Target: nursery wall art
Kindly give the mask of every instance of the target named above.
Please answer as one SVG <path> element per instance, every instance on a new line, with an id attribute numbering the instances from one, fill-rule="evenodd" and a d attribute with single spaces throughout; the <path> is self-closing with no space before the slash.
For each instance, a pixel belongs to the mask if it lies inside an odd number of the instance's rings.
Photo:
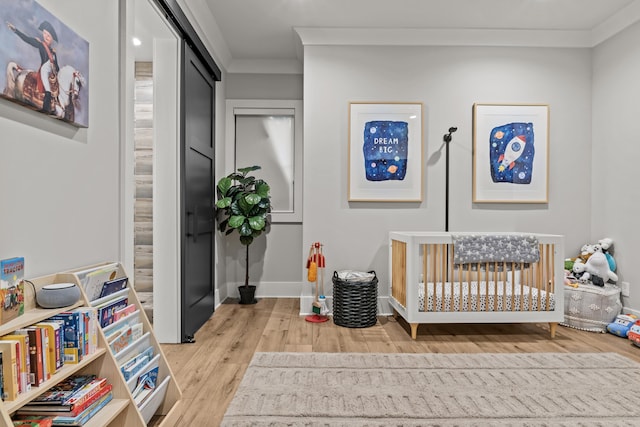
<path id="1" fill-rule="evenodd" d="M 415 102 L 401 103 L 385 103 L 351 102 L 349 107 L 349 172 L 348 201 L 418 202 L 422 200 L 422 145 L 423 135 L 422 124 L 423 118 L 422 114 L 423 104 Z"/>
<path id="2" fill-rule="evenodd" d="M 89 43 L 78 35 L 56 17 L 33 0 L 5 0 L 0 11 L 0 64 L 6 71 L 0 78 L 1 97 L 74 125 L 78 127 L 88 127 L 89 105 L 88 81 L 89 75 Z"/>
<path id="3" fill-rule="evenodd" d="M 548 203 L 548 177 L 549 109 L 548 105 L 520 105 L 474 104 L 473 111 L 473 203 Z"/>

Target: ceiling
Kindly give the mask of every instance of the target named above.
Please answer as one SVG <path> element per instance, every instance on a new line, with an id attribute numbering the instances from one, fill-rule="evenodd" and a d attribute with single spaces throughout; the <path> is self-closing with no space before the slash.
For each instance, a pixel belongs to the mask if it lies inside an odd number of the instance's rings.
<path id="1" fill-rule="evenodd" d="M 219 63 L 227 72 L 301 72 L 302 45 L 323 44 L 458 45 L 502 45 L 580 47 L 592 47 L 640 19 L 640 0 L 350 0 L 178 0 L 179 4 Z"/>

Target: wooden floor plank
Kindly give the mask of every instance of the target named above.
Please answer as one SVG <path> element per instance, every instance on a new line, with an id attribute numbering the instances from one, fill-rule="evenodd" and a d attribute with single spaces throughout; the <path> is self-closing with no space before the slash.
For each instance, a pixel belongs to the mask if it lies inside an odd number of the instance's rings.
<path id="1" fill-rule="evenodd" d="M 547 324 L 471 324 L 420 325 L 417 340 L 412 340 L 408 332 L 409 328 L 402 318 L 395 319 L 391 316 L 379 316 L 377 324 L 368 328 L 346 328 L 335 325 L 331 319 L 324 323 L 309 323 L 299 313 L 299 300 L 295 298 L 273 299 L 261 299 L 257 304 L 244 306 L 233 303 L 224 304 L 217 308 L 215 314 L 195 335 L 196 342 L 192 344 L 162 345 L 163 349 L 183 393 L 183 398 L 179 407 L 179 425 L 218 426 L 253 356 L 256 351 L 407 353 L 474 353 L 567 352 L 572 353 L 595 352 L 615 352 L 640 362 L 640 348 L 631 345 L 629 341 L 610 334 L 592 333 L 559 326 L 555 339 L 550 339 Z M 154 418 L 149 425 L 156 426 L 160 418 Z"/>

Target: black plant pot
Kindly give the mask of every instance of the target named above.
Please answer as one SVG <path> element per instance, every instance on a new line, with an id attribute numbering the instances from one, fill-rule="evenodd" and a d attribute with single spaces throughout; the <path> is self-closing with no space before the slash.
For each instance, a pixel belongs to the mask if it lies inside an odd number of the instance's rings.
<path id="1" fill-rule="evenodd" d="M 256 286 L 250 285 L 247 287 L 243 285 L 238 287 L 240 295 L 240 299 L 239 304 L 255 304 L 258 302 L 255 298 L 255 294 Z"/>

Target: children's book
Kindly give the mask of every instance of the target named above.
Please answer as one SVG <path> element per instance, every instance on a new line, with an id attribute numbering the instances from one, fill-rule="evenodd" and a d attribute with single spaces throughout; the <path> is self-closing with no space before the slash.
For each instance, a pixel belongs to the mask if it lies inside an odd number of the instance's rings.
<path id="1" fill-rule="evenodd" d="M 96 307 L 98 313 L 98 317 L 100 325 L 103 328 L 113 323 L 114 321 L 114 315 L 115 311 L 125 308 L 128 304 L 128 297 L 122 296 L 106 302 Z"/>
<path id="2" fill-rule="evenodd" d="M 0 324 L 4 324 L 16 318 L 24 313 L 24 285 L 23 281 L 24 275 L 24 257 L 15 257 L 15 258 L 0 260 L 0 297 L 1 301 L 0 308 Z"/>
<path id="3" fill-rule="evenodd" d="M 115 355 L 120 352 L 126 348 L 136 340 L 140 338 L 143 334 L 143 327 L 142 323 L 137 323 L 122 329 L 114 336 L 110 336 L 108 340 L 110 348 Z"/>
<path id="4" fill-rule="evenodd" d="M 3 353 L 1 349 L 0 352 L 0 399 L 4 400 L 5 399 L 4 390 L 4 380 L 3 359 Z"/>
<path id="5" fill-rule="evenodd" d="M 105 394 L 99 398 L 76 416 L 56 416 L 50 417 L 53 426 L 82 426 L 87 423 L 90 419 L 112 399 L 113 395 L 111 389 Z M 40 419 L 44 419 L 45 417 L 41 415 L 19 415 L 18 418 L 25 420 Z"/>
<path id="6" fill-rule="evenodd" d="M 76 273 L 76 274 L 80 279 L 82 285 L 89 300 L 92 301 L 99 298 L 103 284 L 107 281 L 116 279 L 119 266 L 118 263 L 114 263 Z"/>
<path id="7" fill-rule="evenodd" d="M 121 369 L 131 391 L 135 388 L 138 376 L 137 374 L 147 367 L 148 362 L 150 367 L 153 362 L 157 365 L 160 354 L 156 355 L 153 346 L 149 346 L 142 350 L 139 354 L 122 364 Z"/>
<path id="8" fill-rule="evenodd" d="M 49 332 L 50 339 L 48 353 L 50 358 L 50 362 L 53 367 L 52 374 L 59 370 L 63 366 L 63 362 L 61 349 L 64 345 L 63 341 L 61 325 L 60 323 L 51 321 L 52 322 L 41 322 L 34 325 L 35 326 L 46 328 Z"/>
<path id="9" fill-rule="evenodd" d="M 68 403 L 60 405 L 33 405 L 29 404 L 25 405 L 16 412 L 20 415 L 45 415 L 52 416 L 75 417 L 79 415 L 99 399 L 112 390 L 112 385 L 107 383 L 106 378 L 97 378 L 85 385 L 80 389 L 76 391 L 72 398 L 68 400 Z"/>
<path id="10" fill-rule="evenodd" d="M 62 312 L 52 317 L 46 321 L 63 321 L 64 363 L 78 364 L 84 356 L 85 342 L 85 323 L 83 313 L 79 311 L 74 310 L 66 312 Z"/>
<path id="11" fill-rule="evenodd" d="M 109 346 L 114 354 L 119 352 L 126 348 L 130 344 L 134 341 L 133 332 L 131 326 L 121 331 L 109 342 Z"/>
<path id="12" fill-rule="evenodd" d="M 5 289 L 17 286 L 24 278 L 24 257 L 16 257 L 14 258 L 0 260 L 0 288 Z"/>
<path id="13" fill-rule="evenodd" d="M 62 405 L 67 404 L 74 394 L 93 381 L 97 379 L 96 375 L 91 374 L 89 375 L 73 375 L 64 379 L 59 383 L 53 386 L 40 395 L 29 402 L 29 406 L 40 405 Z"/>
<path id="14" fill-rule="evenodd" d="M 122 318 L 123 318 L 135 312 L 136 308 L 135 304 L 130 304 L 123 309 L 117 310 L 114 313 L 114 322 L 116 322 Z"/>
<path id="15" fill-rule="evenodd" d="M 30 349 L 30 345 L 28 333 L 25 329 L 20 329 L 11 334 L 0 337 L 0 340 L 16 340 L 20 341 L 19 356 L 18 358 L 20 363 L 20 374 L 19 379 L 21 392 L 27 391 L 31 391 L 31 370 L 30 361 L 31 359 L 29 353 Z"/>
<path id="16" fill-rule="evenodd" d="M 157 384 L 159 367 L 157 365 L 141 373 L 137 380 L 137 384 L 132 394 L 137 405 L 140 406 L 149 395 L 154 391 Z"/>
<path id="17" fill-rule="evenodd" d="M 49 417 L 35 418 L 37 417 L 29 417 L 29 418 L 13 420 L 12 427 L 52 427 L 53 420 Z"/>
<path id="18" fill-rule="evenodd" d="M 128 362 L 125 367 L 124 365 L 121 370 L 126 381 L 128 381 L 132 378 L 139 372 L 140 372 L 145 365 L 149 362 L 149 358 L 146 355 L 142 357 L 132 359 L 131 363 Z"/>
<path id="19" fill-rule="evenodd" d="M 139 310 L 135 310 L 134 312 L 115 321 L 110 325 L 102 329 L 108 341 L 111 339 L 109 338 L 123 329 L 132 325 L 136 323 L 140 323 L 139 316 Z"/>
<path id="20" fill-rule="evenodd" d="M 43 331 L 39 328 L 33 327 L 25 328 L 29 336 L 30 350 L 29 348 L 30 356 L 30 361 L 32 377 L 32 381 L 31 382 L 32 386 L 40 386 L 46 379 L 46 369 L 43 363 L 46 360 L 42 357 L 46 354 L 47 349 L 43 347 L 43 339 L 42 335 Z"/>
<path id="21" fill-rule="evenodd" d="M 103 283 L 101 292 L 100 293 L 99 298 L 102 298 L 124 289 L 127 287 L 128 279 L 127 277 L 123 277 L 112 280 L 107 281 Z"/>
<path id="22" fill-rule="evenodd" d="M 0 351 L 2 355 L 3 376 L 4 382 L 4 390 L 3 399 L 11 401 L 17 399 L 19 392 L 19 380 L 18 369 L 19 363 L 17 356 L 17 350 L 20 344 L 18 340 L 4 340 L 0 342 Z"/>
<path id="23" fill-rule="evenodd" d="M 146 333 L 123 350 L 119 352 L 114 354 L 114 356 L 119 366 L 121 366 L 132 358 L 136 357 L 143 350 L 147 348 L 151 345 L 150 338 L 151 332 L 146 332 Z"/>
<path id="24" fill-rule="evenodd" d="M 127 385 L 132 394 L 134 390 L 139 384 L 142 378 L 147 372 L 154 371 L 158 368 L 159 364 L 160 355 L 158 353 L 154 356 L 142 366 L 140 366 L 137 364 L 131 365 L 129 369 L 133 372 L 129 375 L 125 375 L 127 377 Z M 146 354 L 144 358 L 135 358 L 141 360 L 141 361 L 146 359 Z"/>

